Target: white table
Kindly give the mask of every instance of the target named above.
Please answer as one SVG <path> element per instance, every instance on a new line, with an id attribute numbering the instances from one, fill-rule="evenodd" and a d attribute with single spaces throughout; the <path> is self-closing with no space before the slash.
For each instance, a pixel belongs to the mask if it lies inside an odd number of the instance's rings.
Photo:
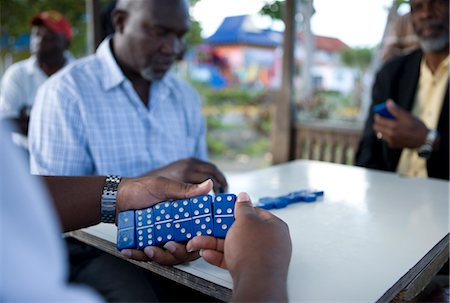
<path id="1" fill-rule="evenodd" d="M 288 292 L 291 301 L 351 301 L 372 302 L 410 299 L 426 285 L 448 258 L 449 240 L 449 183 L 441 180 L 404 178 L 393 174 L 344 165 L 301 160 L 235 176 L 230 179 L 230 192 L 237 193 L 241 191 L 247 191 L 254 201 L 263 196 L 275 196 L 302 189 L 318 189 L 326 191 L 323 201 L 312 203 L 298 203 L 273 212 L 288 223 L 293 243 L 293 251 L 288 280 Z M 189 264 L 170 268 L 151 263 L 139 262 L 135 263 L 186 285 L 223 300 L 230 299 L 231 279 L 227 272 L 212 266 L 200 259 Z M 114 246 L 117 229 L 113 225 L 102 224 L 72 233 L 77 238 L 117 255 Z"/>

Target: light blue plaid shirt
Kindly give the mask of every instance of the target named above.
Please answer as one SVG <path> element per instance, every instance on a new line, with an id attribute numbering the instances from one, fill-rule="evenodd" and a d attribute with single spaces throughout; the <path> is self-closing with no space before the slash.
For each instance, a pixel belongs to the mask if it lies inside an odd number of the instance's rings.
<path id="1" fill-rule="evenodd" d="M 148 106 L 146 107 L 138 96 L 131 83 L 124 75 L 114 59 L 110 47 L 110 39 L 106 39 L 99 47 L 96 54 L 75 62 L 51 78 L 39 89 L 31 115 L 29 140 L 31 173 L 46 175 L 98 175 L 115 174 L 130 177 L 134 177 L 184 158 L 193 157 L 207 160 L 206 134 L 205 123 L 202 115 L 200 98 L 193 88 L 169 73 L 160 81 L 152 81 Z"/>

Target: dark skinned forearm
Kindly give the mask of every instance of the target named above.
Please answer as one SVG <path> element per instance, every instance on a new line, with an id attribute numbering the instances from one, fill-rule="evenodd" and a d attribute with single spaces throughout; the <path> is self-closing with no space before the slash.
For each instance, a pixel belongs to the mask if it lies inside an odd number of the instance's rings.
<path id="1" fill-rule="evenodd" d="M 100 223 L 101 197 L 105 180 L 105 176 L 73 177 L 60 177 L 44 176 L 43 178 L 51 196 L 56 210 L 63 228 L 64 232 L 70 231 L 94 225 Z"/>

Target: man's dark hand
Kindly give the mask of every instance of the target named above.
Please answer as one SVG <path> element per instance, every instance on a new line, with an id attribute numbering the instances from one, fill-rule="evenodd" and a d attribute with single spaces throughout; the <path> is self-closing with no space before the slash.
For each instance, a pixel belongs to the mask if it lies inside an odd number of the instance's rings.
<path id="1" fill-rule="evenodd" d="M 147 174 L 147 176 L 162 176 L 177 181 L 189 183 L 200 183 L 208 179 L 212 180 L 214 185 L 213 189 L 215 193 L 228 192 L 228 185 L 225 177 L 223 174 L 214 164 L 194 158 L 187 158 L 172 163 L 159 169 L 153 171 Z"/>
<path id="2" fill-rule="evenodd" d="M 396 149 L 407 148 L 418 148 L 424 143 L 428 132 L 428 129 L 424 123 L 416 117 L 411 114 L 407 111 L 397 106 L 392 100 L 388 100 L 387 105 L 388 110 L 396 119 L 392 119 L 384 118 L 376 113 L 373 128 L 373 129 L 379 139 L 386 141 L 390 148 Z"/>

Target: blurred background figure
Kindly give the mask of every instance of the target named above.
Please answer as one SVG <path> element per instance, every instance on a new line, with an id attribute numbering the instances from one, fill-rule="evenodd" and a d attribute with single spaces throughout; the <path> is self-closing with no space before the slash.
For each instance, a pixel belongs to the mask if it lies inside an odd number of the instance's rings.
<path id="1" fill-rule="evenodd" d="M 29 115 L 32 106 L 38 89 L 46 79 L 55 73 L 70 62 L 72 58 L 67 51 L 73 36 L 73 32 L 71 24 L 65 16 L 56 11 L 44 11 L 31 18 L 30 22 L 31 28 L 30 48 L 31 56 L 27 59 L 18 62 L 10 66 L 6 71 L 2 78 L 0 90 L 0 118 L 13 120 L 23 136 L 27 136 Z"/>
<path id="2" fill-rule="evenodd" d="M 419 48 L 419 41 L 415 33 L 412 25 L 410 12 L 406 14 L 397 16 L 396 18 L 388 30 L 387 36 L 383 42 L 382 51 L 382 61 L 385 62 L 391 58 L 395 56 L 403 55 L 407 54 L 416 49 Z"/>

